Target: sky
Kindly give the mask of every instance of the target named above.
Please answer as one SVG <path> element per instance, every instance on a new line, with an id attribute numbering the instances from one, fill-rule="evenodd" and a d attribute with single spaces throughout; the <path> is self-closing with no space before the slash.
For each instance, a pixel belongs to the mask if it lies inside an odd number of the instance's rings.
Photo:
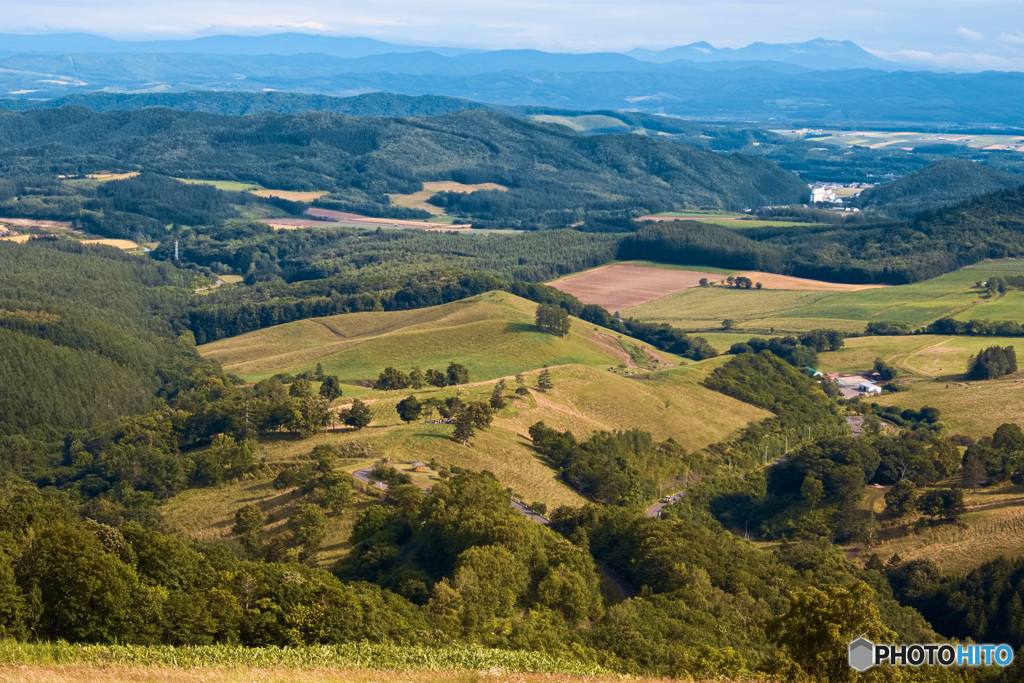
<path id="1" fill-rule="evenodd" d="M 364 36 L 403 43 L 482 48 L 528 48 L 566 52 L 625 51 L 637 47 L 664 48 L 703 40 L 720 47 L 738 47 L 757 41 L 774 43 L 799 42 L 819 37 L 853 41 L 883 58 L 936 67 L 969 70 L 1024 70 L 1024 0 L 858 0 L 847 4 L 804 0 L 456 0 L 138 0 L 34 0 L 30 2 L 8 2 L 0 15 L 0 32 L 85 32 L 125 39 L 188 37 L 221 33 L 269 33 L 292 29 L 332 35 Z"/>

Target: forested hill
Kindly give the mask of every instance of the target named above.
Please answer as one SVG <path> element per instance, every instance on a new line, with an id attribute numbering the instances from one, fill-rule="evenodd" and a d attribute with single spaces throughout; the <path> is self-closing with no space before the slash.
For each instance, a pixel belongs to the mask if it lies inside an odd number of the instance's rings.
<path id="1" fill-rule="evenodd" d="M 193 91 L 172 93 L 130 93 L 99 92 L 69 95 L 55 99 L 37 100 L 13 98 L 0 99 L 0 108 L 15 111 L 56 108 L 77 105 L 98 111 L 124 110 L 129 111 L 155 107 L 164 107 L 181 111 L 191 111 L 232 116 L 256 114 L 270 112 L 285 114 L 320 111 L 359 116 L 438 116 L 468 109 L 490 109 L 502 111 L 509 109 L 458 98 L 432 95 L 410 95 L 376 92 L 347 97 L 291 92 Z"/>
<path id="2" fill-rule="evenodd" d="M 1015 188 L 1024 185 L 1024 175 L 1001 171 L 964 159 L 951 159 L 937 162 L 894 181 L 864 191 L 855 204 L 863 208 L 874 208 L 894 216 L 908 216 L 923 211 L 953 204 L 1005 189 Z"/>
<path id="3" fill-rule="evenodd" d="M 582 136 L 562 126 L 529 122 L 492 111 L 471 110 L 430 118 L 357 118 L 321 112 L 292 115 L 267 114 L 233 117 L 157 109 L 97 113 L 80 107 L 0 114 L 0 172 L 4 177 L 144 170 L 177 177 L 243 181 L 281 190 L 317 190 L 331 192 L 322 202 L 329 208 L 383 210 L 390 202 L 386 195 L 419 192 L 423 181 L 453 180 L 464 183 L 498 183 L 509 189 L 440 196 L 451 214 L 498 223 L 500 227 L 566 226 L 583 220 L 587 211 L 661 211 L 691 206 L 732 208 L 799 202 L 806 197 L 807 185 L 770 161 L 741 155 L 724 155 L 650 137 L 613 135 Z"/>
<path id="4" fill-rule="evenodd" d="M 894 219 L 858 222 L 856 217 L 826 226 L 752 229 L 739 231 L 687 221 L 647 225 L 634 234 L 625 236 L 619 244 L 618 259 L 647 259 L 691 265 L 706 265 L 754 269 L 838 282 L 903 284 L 931 278 L 989 258 L 1024 257 L 1024 187 L 1001 191 L 942 209 L 924 213 L 911 220 Z"/>

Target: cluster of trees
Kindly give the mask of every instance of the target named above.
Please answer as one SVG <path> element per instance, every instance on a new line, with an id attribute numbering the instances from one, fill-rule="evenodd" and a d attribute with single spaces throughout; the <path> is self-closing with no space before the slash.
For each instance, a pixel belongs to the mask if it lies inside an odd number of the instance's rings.
<path id="1" fill-rule="evenodd" d="M 1024 559 L 1003 557 L 988 562 L 964 575 L 944 575 L 934 561 L 926 559 L 906 561 L 894 554 L 886 563 L 874 557 L 870 564 L 885 574 L 896 598 L 920 612 L 943 637 L 962 640 L 972 639 L 978 642 L 1006 642 L 1016 649 L 1024 645 L 1024 609 L 1021 604 L 1024 590 Z M 1010 675 L 1019 676 L 1019 668 L 1015 665 Z"/>
<path id="2" fill-rule="evenodd" d="M 937 320 L 922 328 L 919 333 L 928 334 L 982 336 L 1000 336 L 1015 337 L 1024 336 L 1024 325 L 1017 321 L 1000 321 L 978 320 L 961 321 L 946 317 Z"/>
<path id="3" fill-rule="evenodd" d="M 833 351 L 845 346 L 845 334 L 834 330 L 815 330 L 802 334 L 798 337 L 788 336 L 768 339 L 752 338 L 747 341 L 733 344 L 728 353 L 732 355 L 761 352 L 767 350 L 794 366 L 802 368 L 813 367 L 818 363 L 818 352 Z"/>
<path id="4" fill-rule="evenodd" d="M 538 306 L 536 313 L 536 325 L 542 331 L 557 336 L 566 337 L 570 329 L 571 323 L 567 312 L 560 306 L 552 304 L 545 304 L 543 303 Z"/>
<path id="5" fill-rule="evenodd" d="M 383 390 L 397 390 L 409 388 L 420 389 L 426 386 L 442 387 L 463 385 L 469 382 L 469 370 L 462 365 L 452 361 L 444 372 L 431 368 L 424 371 L 414 367 L 410 372 L 406 373 L 391 366 L 384 369 L 374 383 L 374 389 Z"/>
<path id="6" fill-rule="evenodd" d="M 1003 376 L 1017 372 L 1017 364 L 1015 350 L 1012 346 L 1005 347 L 993 346 L 985 349 L 969 359 L 966 379 L 979 380 L 996 379 Z"/>
<path id="7" fill-rule="evenodd" d="M 637 429 L 612 432 L 596 431 L 585 441 L 579 442 L 570 431 L 559 432 L 539 422 L 530 427 L 529 433 L 535 449 L 547 458 L 565 482 L 581 493 L 598 502 L 615 505 L 638 505 L 656 496 L 663 486 L 672 483 L 688 471 L 686 453 L 675 443 L 656 443 L 648 432 Z"/>
<path id="8" fill-rule="evenodd" d="M 537 124 L 484 110 L 462 111 L 427 119 L 351 117 L 323 112 L 227 117 L 162 109 L 97 113 L 76 106 L 51 110 L 2 113 L 4 160 L 0 165 L 2 176 L 18 176 L 144 170 L 173 177 L 192 177 L 198 168 L 206 178 L 246 182 L 277 189 L 330 191 L 318 204 L 380 216 L 411 214 L 408 209 L 392 206 L 387 195 L 417 192 L 424 182 L 440 179 L 471 183 L 497 182 L 508 189 L 439 195 L 432 200 L 452 213 L 486 224 L 523 228 L 563 227 L 580 222 L 587 211 L 647 213 L 701 205 L 730 208 L 798 202 L 807 192 L 800 180 L 764 159 L 722 155 L 650 136 L 581 136 L 561 127 Z M 143 200 L 170 213 L 191 217 L 184 202 L 167 203 L 146 194 Z M 129 209 L 138 208 L 137 197 L 115 191 L 110 203 Z M 214 216 L 200 200 L 196 214 L 206 223 Z M 106 217 L 99 214 L 98 229 L 106 229 Z M 71 206 L 82 212 L 90 198 Z M 430 155 L 420 154 L 425 144 L 436 150 Z"/>
<path id="9" fill-rule="evenodd" d="M 984 437 L 968 447 L 963 459 L 963 485 L 969 489 L 1009 481 L 1016 483 L 1024 483 L 1024 432 L 1018 424 L 1006 423 L 997 428 L 991 437 Z"/>

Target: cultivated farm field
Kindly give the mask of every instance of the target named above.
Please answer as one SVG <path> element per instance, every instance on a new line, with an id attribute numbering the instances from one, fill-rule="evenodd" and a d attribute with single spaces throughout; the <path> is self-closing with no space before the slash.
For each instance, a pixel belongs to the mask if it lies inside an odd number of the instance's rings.
<path id="1" fill-rule="evenodd" d="M 700 279 L 704 278 L 713 281 L 721 278 L 718 273 L 696 270 L 682 270 L 650 267 L 630 264 L 612 264 L 573 275 L 547 283 L 551 286 L 575 296 L 585 303 L 600 305 L 610 312 L 621 311 L 688 289 L 698 287 Z"/>
<path id="2" fill-rule="evenodd" d="M 1024 260 L 1007 260 L 987 261 L 929 280 L 907 285 L 884 287 L 868 287 L 827 283 L 762 273 L 746 273 L 748 277 L 763 284 L 765 288 L 759 291 L 718 287 L 681 291 L 622 312 L 639 319 L 666 322 L 681 329 L 694 331 L 719 329 L 722 319 L 734 320 L 736 328 L 761 334 L 773 331 L 791 333 L 823 328 L 834 329 L 850 333 L 862 332 L 870 321 L 902 322 L 917 328 L 945 316 L 969 319 L 1011 320 L 1024 318 L 1024 292 L 1009 292 L 1000 299 L 989 301 L 983 298 L 984 291 L 975 284 L 996 275 L 1024 274 Z M 832 287 L 839 291 L 824 291 L 823 287 Z M 716 283 L 720 278 L 708 278 Z"/>

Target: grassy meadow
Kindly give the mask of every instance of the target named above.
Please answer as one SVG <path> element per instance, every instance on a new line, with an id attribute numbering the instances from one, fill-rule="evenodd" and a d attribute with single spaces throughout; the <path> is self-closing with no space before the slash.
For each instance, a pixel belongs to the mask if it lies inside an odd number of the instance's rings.
<path id="1" fill-rule="evenodd" d="M 929 280 L 913 284 L 856 291 L 804 291 L 766 286 L 763 290 L 737 290 L 726 288 L 694 289 L 673 294 L 623 312 L 638 319 L 665 322 L 684 330 L 718 330 L 723 319 L 732 319 L 737 329 L 755 332 L 800 332 L 821 328 L 837 329 L 846 332 L 862 332 L 869 321 L 902 322 L 918 328 L 944 316 L 969 319 L 1015 320 L 1024 316 L 1024 292 L 1010 292 L 998 300 L 988 301 L 983 298 L 984 291 L 974 285 L 994 275 L 1024 274 L 1024 260 L 987 261 Z"/>
<path id="2" fill-rule="evenodd" d="M 532 448 L 527 429 L 537 422 L 584 437 L 592 431 L 640 427 L 661 440 L 671 437 L 688 450 L 695 450 L 725 438 L 748 423 L 770 416 L 767 412 L 703 387 L 700 382 L 726 359 L 719 358 L 649 374 L 626 368 L 594 368 L 582 364 L 552 367 L 553 390 L 542 393 L 535 390 L 537 370 L 524 375 L 530 395 L 514 397 L 515 381 L 507 381 L 508 406 L 497 412 L 491 428 L 478 432 L 467 448 L 451 439 L 452 425 L 421 422 L 402 424 L 394 408 L 397 402 L 412 392 L 422 399 L 432 396 L 449 397 L 459 392 L 465 401 L 488 399 L 494 387 L 494 381 L 449 388 L 374 392 L 367 398 L 374 418 L 370 426 L 358 432 L 343 427 L 302 440 L 283 435 L 262 441 L 257 457 L 264 467 L 242 481 L 182 492 L 161 509 L 170 526 L 202 540 L 234 543 L 231 533 L 235 512 L 245 504 L 257 504 L 271 520 L 264 534 L 266 541 L 287 533 L 284 522 L 300 498 L 294 490 L 277 490 L 271 484 L 283 467 L 310 463 L 309 454 L 316 445 L 356 442 L 364 449 L 364 458 L 338 461 L 337 467 L 349 472 L 372 465 L 379 458 L 389 458 L 400 470 L 408 469 L 408 462 L 436 460 L 441 466 L 491 471 L 506 486 L 527 502 L 545 502 L 551 510 L 560 505 L 580 506 L 586 501 L 564 483 Z M 357 513 L 380 498 L 375 491 L 358 485 L 354 509 L 329 518 L 327 538 L 319 558 L 321 566 L 329 567 L 349 551 L 348 538 Z M 433 474 L 418 475 L 421 484 L 432 484 Z"/>
<path id="3" fill-rule="evenodd" d="M 252 382 L 283 372 L 293 373 L 308 370 L 321 363 L 325 373 L 337 375 L 357 393 L 360 382 L 375 379 L 386 366 L 395 365 L 407 372 L 414 367 L 443 369 L 453 361 L 467 366 L 472 381 L 494 379 L 550 365 L 581 364 L 599 367 L 629 363 L 629 355 L 616 336 L 609 335 L 590 324 L 575 319 L 569 335 L 564 339 L 538 331 L 534 323 L 536 304 L 507 293 L 493 292 L 432 308 L 405 311 L 357 313 L 297 321 L 214 342 L 200 347 L 202 355 L 219 360 L 225 368 Z M 656 352 L 665 365 L 685 362 L 669 353 Z M 623 336 L 622 341 L 643 347 L 643 343 Z"/>
<path id="4" fill-rule="evenodd" d="M 936 524 L 918 532 L 909 528 L 919 517 L 914 515 L 895 524 L 886 521 L 884 514 L 879 517 L 883 527 L 880 536 L 881 545 L 866 550 L 852 545 L 849 552 L 864 561 L 872 552 L 886 559 L 897 553 L 905 561 L 920 559 L 933 559 L 945 573 L 965 573 L 1002 555 L 1017 556 L 1024 554 L 1024 487 L 1005 485 L 965 492 L 966 513 L 959 524 Z M 883 495 L 886 489 L 869 488 L 862 507 L 881 514 L 884 509 Z"/>

